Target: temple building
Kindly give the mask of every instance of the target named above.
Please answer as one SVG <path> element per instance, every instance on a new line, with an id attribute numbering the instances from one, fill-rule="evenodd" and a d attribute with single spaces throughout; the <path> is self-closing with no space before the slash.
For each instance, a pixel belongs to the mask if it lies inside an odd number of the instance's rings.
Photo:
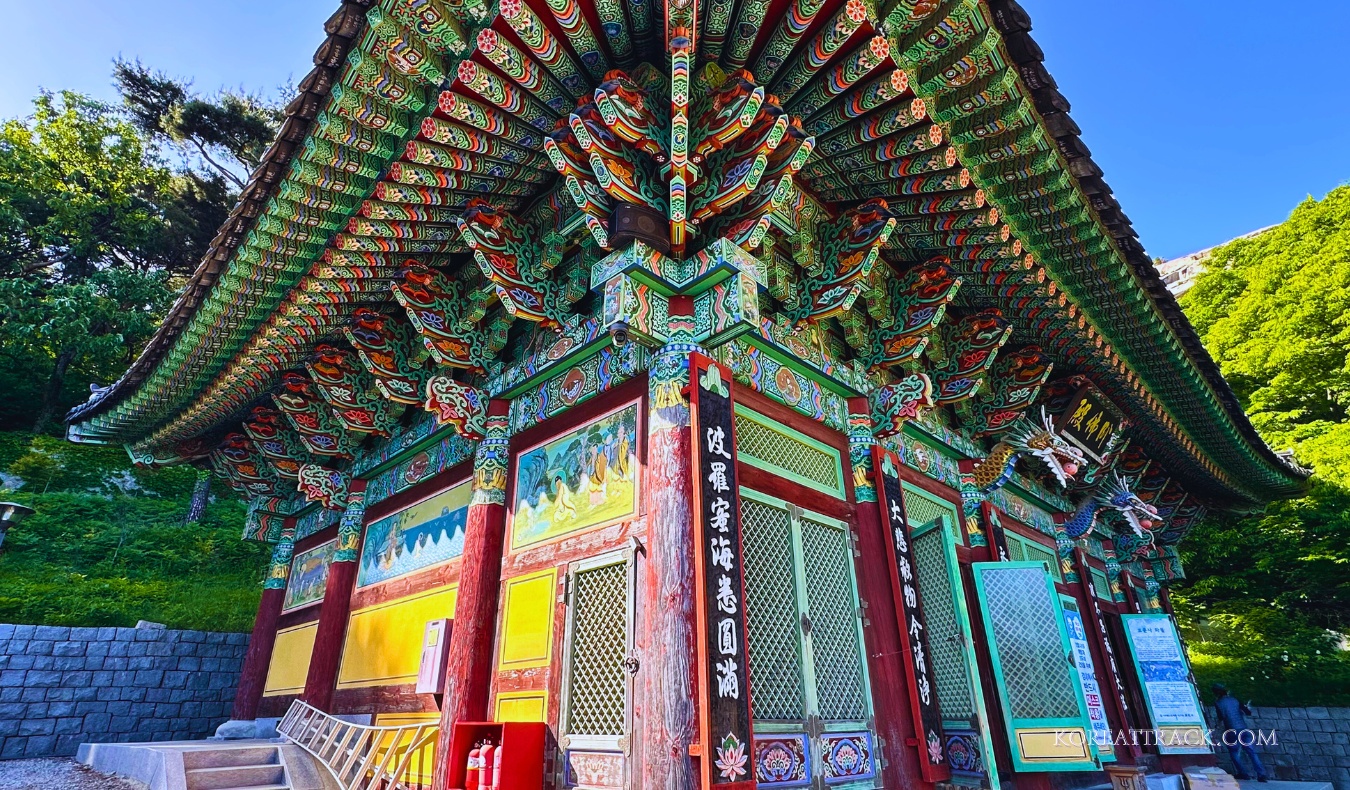
<path id="1" fill-rule="evenodd" d="M 1168 585 L 1183 577 L 1177 546 L 1206 511 L 1249 511 L 1301 492 L 1307 473 L 1264 445 L 1157 273 L 1093 160 L 1030 34 L 1030 17 L 1009 0 L 580 0 L 346 0 L 334 15 L 277 138 L 162 327 L 124 376 L 67 416 L 72 442 L 124 445 L 137 464 L 209 468 L 251 504 L 243 538 L 274 546 L 231 727 L 282 716 L 281 730 L 333 767 L 418 787 L 459 787 L 488 743 L 501 755 L 500 788 L 1043 788 L 1091 785 L 1110 764 L 1170 770 L 1209 759 L 1197 696 L 1169 608 Z M 401 733 L 383 753 L 342 728 L 358 725 Z M 388 758 L 413 743 L 429 763 Z"/>

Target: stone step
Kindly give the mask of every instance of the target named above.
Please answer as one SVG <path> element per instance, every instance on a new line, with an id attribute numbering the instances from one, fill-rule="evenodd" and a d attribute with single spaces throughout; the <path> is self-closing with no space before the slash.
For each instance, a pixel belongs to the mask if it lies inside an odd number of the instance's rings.
<path id="1" fill-rule="evenodd" d="M 277 787 L 285 787 L 285 770 L 280 764 L 273 763 L 260 765 L 238 765 L 189 769 L 185 771 L 186 783 L 186 790 L 236 790 L 242 788 Z"/>
<path id="2" fill-rule="evenodd" d="M 182 752 L 184 768 L 188 770 L 203 768 L 209 768 L 233 766 L 249 766 L 277 764 L 279 761 L 275 745 L 254 747 L 207 748 L 199 749 L 186 749 Z"/>

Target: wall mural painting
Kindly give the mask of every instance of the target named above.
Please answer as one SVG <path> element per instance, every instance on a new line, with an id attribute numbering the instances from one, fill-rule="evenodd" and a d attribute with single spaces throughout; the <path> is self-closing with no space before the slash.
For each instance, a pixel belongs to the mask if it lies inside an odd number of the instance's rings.
<path id="1" fill-rule="evenodd" d="M 639 472 L 637 460 L 638 428 L 638 403 L 634 402 L 606 414 L 562 436 L 521 453 L 517 463 L 511 549 L 517 549 L 544 542 L 584 529 L 618 521 L 636 515 L 639 492 Z"/>
<path id="2" fill-rule="evenodd" d="M 466 519 L 471 495 L 471 481 L 467 480 L 405 509 L 370 524 L 365 532 L 357 581 L 358 587 L 380 583 L 456 559 L 463 554 Z"/>
<path id="3" fill-rule="evenodd" d="M 338 543 L 334 540 L 299 553 L 294 556 L 283 602 L 283 612 L 293 610 L 322 601 L 325 593 L 330 566 Z"/>

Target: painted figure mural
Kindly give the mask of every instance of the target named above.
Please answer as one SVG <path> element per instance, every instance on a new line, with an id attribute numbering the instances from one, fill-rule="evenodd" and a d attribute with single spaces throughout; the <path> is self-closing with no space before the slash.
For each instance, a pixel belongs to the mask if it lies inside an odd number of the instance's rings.
<path id="1" fill-rule="evenodd" d="M 637 467 L 638 405 L 633 403 L 611 412 L 556 439 L 522 453 L 517 468 L 516 493 L 511 546 L 515 549 L 543 542 L 587 528 L 612 522 L 636 513 L 639 490 Z"/>
<path id="2" fill-rule="evenodd" d="M 330 541 L 313 548 L 296 554 L 294 558 L 283 605 L 283 611 L 290 611 L 321 601 L 325 594 L 330 567 L 336 547 L 336 541 Z"/>

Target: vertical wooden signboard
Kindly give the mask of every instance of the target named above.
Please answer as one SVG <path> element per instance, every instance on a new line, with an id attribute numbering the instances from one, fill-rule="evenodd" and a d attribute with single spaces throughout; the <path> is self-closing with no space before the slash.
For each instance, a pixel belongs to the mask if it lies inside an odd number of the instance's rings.
<path id="1" fill-rule="evenodd" d="M 729 790 L 755 790 L 751 761 L 753 739 L 746 632 L 743 553 L 730 372 L 706 356 L 692 353 L 690 365 L 693 470 L 697 477 L 693 485 L 696 541 L 695 560 L 697 600 L 702 786 Z"/>
<path id="2" fill-rule="evenodd" d="M 907 685 L 920 757 L 919 765 L 922 777 L 929 783 L 950 779 L 951 773 L 944 757 L 945 738 L 927 635 L 927 625 L 918 589 L 917 574 L 911 541 L 911 534 L 905 515 L 898 456 L 893 452 L 874 445 L 874 464 L 881 482 L 877 488 L 878 502 L 888 529 L 892 551 L 887 553 L 893 581 L 899 585 L 893 588 L 905 667 L 909 676 Z"/>

